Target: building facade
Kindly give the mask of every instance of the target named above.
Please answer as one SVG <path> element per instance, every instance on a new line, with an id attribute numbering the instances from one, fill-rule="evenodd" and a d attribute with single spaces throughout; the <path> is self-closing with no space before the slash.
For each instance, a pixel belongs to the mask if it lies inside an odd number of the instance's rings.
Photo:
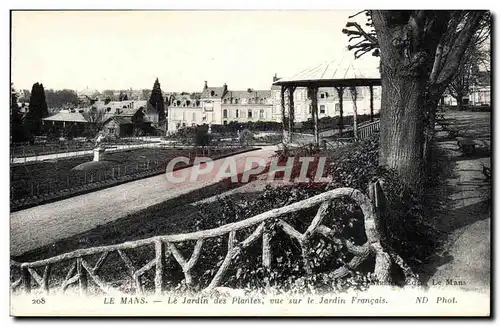
<path id="1" fill-rule="evenodd" d="M 211 87 L 205 82 L 204 88 L 199 96 L 187 95 L 175 96 L 169 99 L 168 114 L 168 132 L 174 132 L 180 128 L 205 124 L 218 124 L 222 125 L 230 123 L 232 121 L 239 122 L 274 121 L 272 110 L 273 108 L 272 99 L 270 90 L 258 90 L 248 89 L 244 91 L 235 91 L 229 90 L 226 84 L 221 87 Z"/>
<path id="2" fill-rule="evenodd" d="M 168 101 L 169 105 L 167 110 L 168 132 L 175 132 L 180 128 L 205 124 L 227 124 L 233 121 L 242 123 L 246 122 L 267 121 L 282 122 L 281 103 L 281 86 L 271 86 L 269 90 L 255 90 L 251 89 L 234 91 L 230 90 L 226 84 L 221 87 L 209 87 L 206 81 L 203 90 L 199 96 L 187 95 L 171 95 Z M 325 87 L 318 90 L 318 118 L 340 116 L 340 107 L 337 89 Z M 311 101 L 306 87 L 297 87 L 294 92 L 295 122 L 302 122 L 312 118 Z M 368 87 L 356 87 L 356 106 L 358 115 L 370 115 L 370 91 Z M 354 115 L 354 92 L 350 89 L 345 87 L 343 95 L 343 116 Z M 381 87 L 375 86 L 373 90 L 373 99 L 374 115 L 380 112 Z M 288 94 L 285 94 L 285 105 L 288 105 Z M 278 80 L 274 76 L 274 81 Z"/>

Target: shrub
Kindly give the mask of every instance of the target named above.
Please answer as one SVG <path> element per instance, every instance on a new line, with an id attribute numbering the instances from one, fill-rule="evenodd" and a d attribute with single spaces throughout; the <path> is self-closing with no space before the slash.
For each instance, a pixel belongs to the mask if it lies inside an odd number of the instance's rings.
<path id="1" fill-rule="evenodd" d="M 208 132 L 208 126 L 204 125 L 200 126 L 195 127 L 195 145 L 198 146 L 207 146 L 210 144 L 211 140 L 211 136 Z"/>

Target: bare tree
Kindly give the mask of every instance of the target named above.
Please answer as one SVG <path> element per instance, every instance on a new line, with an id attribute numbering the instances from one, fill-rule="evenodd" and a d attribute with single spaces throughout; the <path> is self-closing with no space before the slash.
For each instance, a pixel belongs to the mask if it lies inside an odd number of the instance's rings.
<path id="1" fill-rule="evenodd" d="M 488 52 L 480 48 L 474 44 L 471 44 L 465 53 L 455 75 L 448 86 L 448 93 L 456 100 L 458 109 L 462 108 L 464 104 L 464 98 L 469 95 L 473 86 L 479 85 L 480 81 L 480 75 L 482 71 L 489 73 L 489 61 Z"/>
<path id="2" fill-rule="evenodd" d="M 349 22 L 343 32 L 350 37 L 350 42 L 358 41 L 348 48 L 354 50 L 354 56 L 358 57 L 370 52 L 376 56 L 380 56 L 380 68 L 382 84 L 380 151 L 380 164 L 397 170 L 403 180 L 416 189 L 420 189 L 422 178 L 428 160 L 429 143 L 432 138 L 436 111 L 440 98 L 457 71 L 463 56 L 470 44 L 484 42 L 485 35 L 490 33 L 490 15 L 488 11 L 433 10 L 400 10 L 396 11 L 374 10 L 360 12 L 366 14 L 368 19 L 366 31 L 358 22 Z"/>
<path id="3" fill-rule="evenodd" d="M 105 113 L 104 110 L 100 110 L 96 107 L 92 107 L 88 110 L 83 112 L 82 114 L 87 121 L 93 123 L 98 131 L 99 130 L 100 130 L 104 121 L 104 117 Z"/>

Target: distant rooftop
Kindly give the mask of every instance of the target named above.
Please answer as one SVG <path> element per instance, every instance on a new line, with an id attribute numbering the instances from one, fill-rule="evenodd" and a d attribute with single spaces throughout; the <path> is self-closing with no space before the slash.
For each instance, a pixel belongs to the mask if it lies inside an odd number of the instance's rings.
<path id="1" fill-rule="evenodd" d="M 71 112 L 67 110 L 62 110 L 60 111 L 54 115 L 44 118 L 43 120 L 47 121 L 51 121 L 72 122 L 80 122 L 84 123 L 88 122 L 85 118 L 81 113 L 77 111 L 75 112 Z"/>

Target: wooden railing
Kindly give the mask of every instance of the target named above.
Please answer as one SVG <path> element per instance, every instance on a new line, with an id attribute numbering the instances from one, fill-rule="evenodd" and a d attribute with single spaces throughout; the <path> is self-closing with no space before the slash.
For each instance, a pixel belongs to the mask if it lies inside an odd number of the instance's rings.
<path id="1" fill-rule="evenodd" d="M 374 133 L 380 130 L 380 120 L 376 120 L 376 121 L 359 126 L 358 126 L 357 130 L 358 140 L 362 140 L 369 137 Z"/>
<path id="2" fill-rule="evenodd" d="M 35 289 L 32 284 L 33 279 L 38 285 L 37 289 L 46 293 L 66 290 L 75 283 L 81 294 L 87 293 L 89 279 L 94 282 L 104 293 L 120 293 L 117 288 L 104 281 L 98 272 L 105 263 L 110 253 L 116 252 L 125 265 L 133 282 L 136 294 L 141 294 L 145 292 L 141 278 L 146 272 L 154 268 L 154 288 L 156 294 L 163 294 L 164 287 L 165 258 L 172 255 L 183 270 L 185 284 L 189 287 L 193 284 L 192 271 L 198 260 L 203 249 L 203 245 L 207 239 L 223 236 L 227 236 L 227 252 L 218 270 L 204 291 L 211 291 L 222 283 L 234 258 L 259 239 L 262 241 L 262 264 L 269 269 L 272 260 L 271 233 L 267 228 L 265 222 L 274 218 L 279 218 L 290 213 L 318 206 L 318 211 L 306 231 L 301 233 L 283 219 L 279 219 L 277 223 L 282 230 L 299 244 L 306 273 L 312 273 L 310 258 L 309 242 L 312 236 L 317 234 L 337 244 L 344 244 L 353 257 L 350 262 L 334 271 L 335 279 L 347 276 L 351 270 L 355 269 L 371 254 L 375 256 L 375 275 L 381 282 L 390 282 L 391 259 L 402 267 L 408 283 L 417 278 L 411 270 L 397 254 L 385 252 L 380 243 L 378 216 L 372 203 L 380 202 L 376 183 L 370 186 L 371 199 L 358 190 L 350 188 L 338 188 L 286 206 L 268 211 L 244 220 L 224 225 L 220 227 L 186 234 L 166 235 L 112 245 L 77 250 L 50 258 L 31 262 L 20 263 L 11 261 L 11 269 L 20 269 L 20 277 L 10 283 L 12 290 L 21 289 L 27 293 Z M 347 240 L 338 238 L 332 229 L 322 224 L 332 200 L 349 196 L 361 209 L 364 216 L 364 224 L 367 241 L 361 246 Z M 128 249 L 151 246 L 154 251 L 154 258 L 142 266 L 136 266 L 127 253 Z M 50 287 L 49 277 L 53 268 L 58 264 L 70 262 L 70 266 L 59 289 Z M 178 248 L 178 244 L 187 241 L 197 241 L 190 257 L 184 257 Z M 258 226 L 245 240 L 237 240 L 238 231 L 252 227 Z M 91 266 L 88 261 L 88 257 L 99 254 L 97 262 Z"/>

